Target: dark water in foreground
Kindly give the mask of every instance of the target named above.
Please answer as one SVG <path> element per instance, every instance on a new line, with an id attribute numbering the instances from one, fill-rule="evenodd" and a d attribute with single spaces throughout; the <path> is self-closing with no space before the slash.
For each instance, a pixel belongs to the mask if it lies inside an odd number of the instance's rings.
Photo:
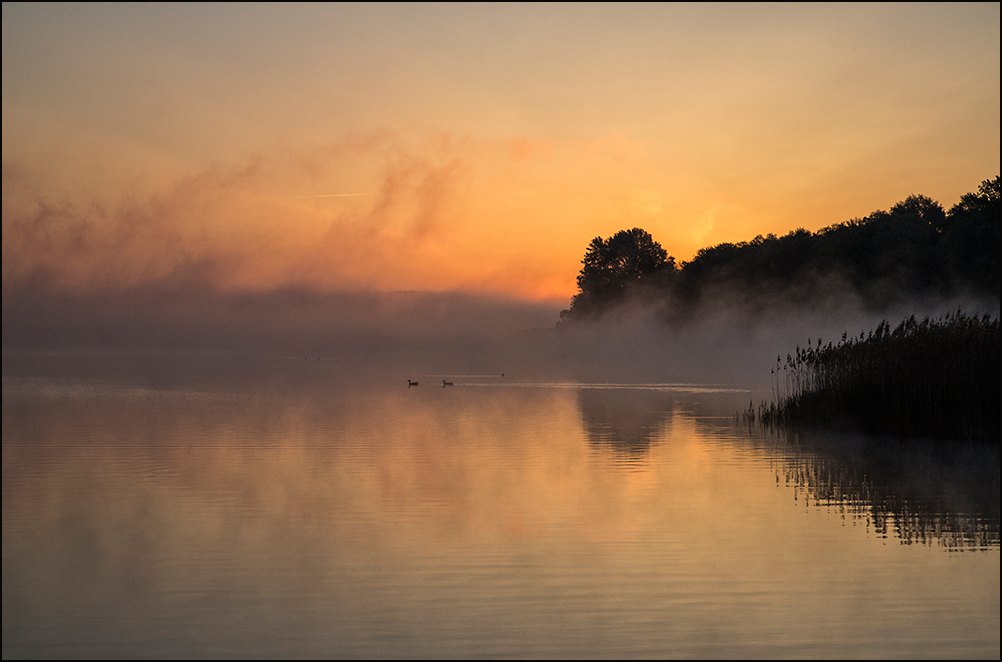
<path id="1" fill-rule="evenodd" d="M 231 371 L 140 363 L 82 378 L 52 361 L 3 360 L 3 657 L 320 657 L 1000 657 L 999 446 L 891 444 L 860 438 L 779 438 L 736 422 L 733 413 L 760 395 L 711 385 L 578 383 L 481 374 L 367 372 L 325 361 L 261 360 L 260 365 Z"/>

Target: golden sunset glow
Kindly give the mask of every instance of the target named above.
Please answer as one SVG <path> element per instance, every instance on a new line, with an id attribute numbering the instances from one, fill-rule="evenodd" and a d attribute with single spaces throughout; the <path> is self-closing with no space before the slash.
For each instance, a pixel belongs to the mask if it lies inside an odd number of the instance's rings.
<path id="1" fill-rule="evenodd" d="M 779 5 L 325 5 L 288 8 L 284 5 L 41 5 L 3 4 L 3 283 L 5 291 L 36 278 L 68 289 L 114 291 L 176 280 L 225 291 L 266 291 L 289 285 L 329 291 L 455 290 L 567 304 L 588 241 L 630 227 L 644 227 L 679 261 L 690 259 L 700 247 L 802 228 L 813 230 L 888 207 L 916 192 L 949 205 L 999 171 L 999 4 Z"/>

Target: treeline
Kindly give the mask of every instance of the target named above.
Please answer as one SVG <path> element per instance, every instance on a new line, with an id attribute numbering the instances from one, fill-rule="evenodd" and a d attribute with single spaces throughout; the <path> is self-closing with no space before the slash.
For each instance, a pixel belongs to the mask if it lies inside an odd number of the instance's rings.
<path id="1" fill-rule="evenodd" d="M 838 343 L 824 345 L 819 337 L 816 346 L 797 347 L 794 355 L 788 354 L 784 363 L 779 356 L 772 374 L 775 402 L 759 406 L 757 418 L 766 425 L 803 426 L 851 430 L 870 434 L 947 439 L 1000 439 L 1000 327 L 998 318 L 967 316 L 959 311 L 936 320 L 908 318 L 892 330 L 885 320 L 867 335 L 843 337 Z M 745 418 L 756 418 L 751 410 Z"/>
<path id="2" fill-rule="evenodd" d="M 595 238 L 588 247 L 578 279 L 579 291 L 560 318 L 571 322 L 595 317 L 627 301 L 637 301 L 660 306 L 670 319 L 684 318 L 698 312 L 703 304 L 717 305 L 722 300 L 750 311 L 765 310 L 778 304 L 814 307 L 833 297 L 854 296 L 862 307 L 878 311 L 899 302 L 922 296 L 948 297 L 959 294 L 998 300 L 1000 291 L 1000 177 L 984 181 L 976 192 L 966 194 L 948 211 L 927 196 L 914 195 L 884 211 L 877 211 L 864 218 L 848 220 L 813 233 L 801 228 L 781 237 L 761 235 L 748 242 L 726 243 L 699 250 L 692 260 L 678 265 L 646 231 L 636 228 L 618 233 L 607 239 Z"/>

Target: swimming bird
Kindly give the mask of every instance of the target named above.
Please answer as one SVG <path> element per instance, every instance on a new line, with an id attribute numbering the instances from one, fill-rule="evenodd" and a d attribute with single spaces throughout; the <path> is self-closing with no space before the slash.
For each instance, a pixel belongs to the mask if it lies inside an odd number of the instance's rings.
<path id="1" fill-rule="evenodd" d="M 446 382 L 444 379 L 443 382 L 443 387 L 449 386 L 453 386 L 453 382 Z"/>
<path id="2" fill-rule="evenodd" d="M 412 381 L 408 379 L 408 387 L 415 386 L 419 386 L 419 382 L 417 381 Z"/>

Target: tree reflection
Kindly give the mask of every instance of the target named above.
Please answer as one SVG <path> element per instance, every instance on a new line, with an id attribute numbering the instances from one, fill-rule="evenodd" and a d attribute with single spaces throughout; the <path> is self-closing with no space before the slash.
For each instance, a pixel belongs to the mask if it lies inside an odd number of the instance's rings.
<path id="1" fill-rule="evenodd" d="M 651 389 L 622 387 L 624 388 L 586 388 L 578 390 L 578 401 L 589 443 L 596 448 L 609 447 L 624 459 L 635 460 L 644 457 L 669 423 L 674 400 L 673 393 Z"/>
<path id="2" fill-rule="evenodd" d="M 903 544 L 939 544 L 950 549 L 995 547 L 999 545 L 1000 497 L 999 444 L 980 442 L 928 442 L 825 433 L 800 433 L 787 434 L 782 440 L 784 455 L 781 471 L 786 480 L 818 505 L 839 509 L 850 516 L 867 518 L 879 535 L 898 538 Z"/>

